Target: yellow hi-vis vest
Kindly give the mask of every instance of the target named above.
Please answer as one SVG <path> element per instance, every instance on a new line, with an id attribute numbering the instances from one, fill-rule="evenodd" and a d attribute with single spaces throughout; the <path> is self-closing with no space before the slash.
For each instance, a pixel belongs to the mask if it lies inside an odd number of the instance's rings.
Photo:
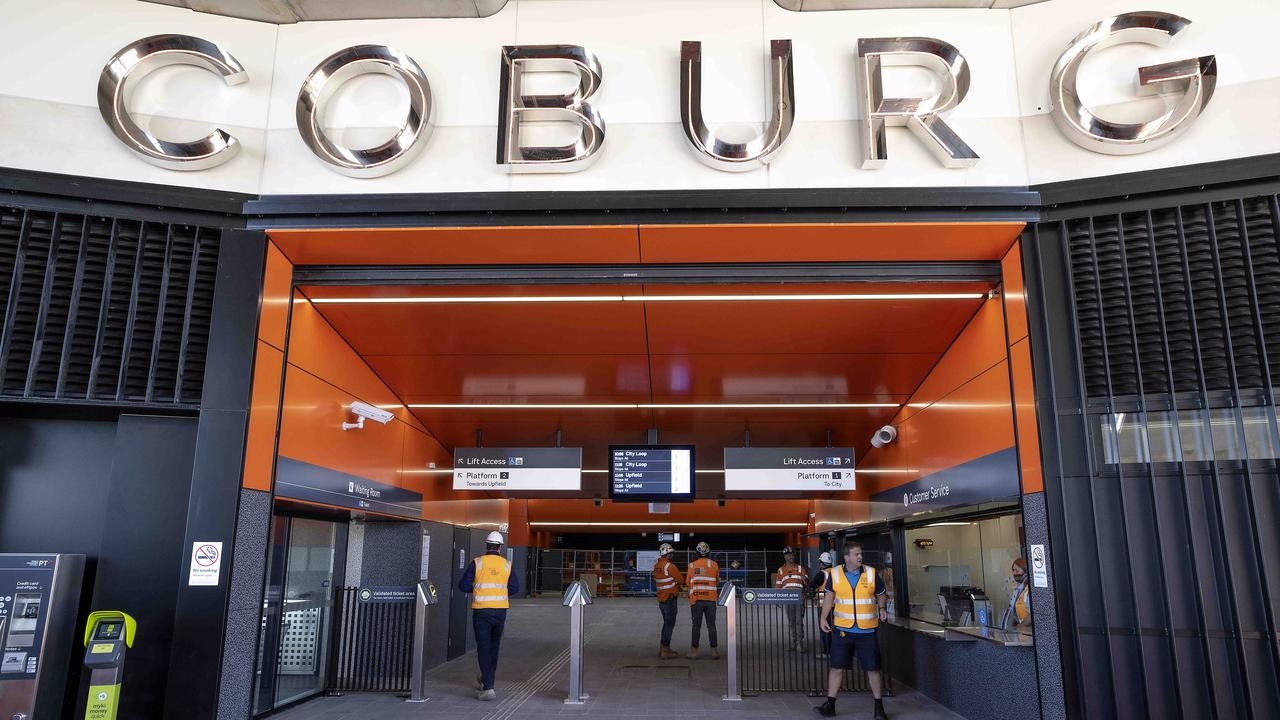
<path id="1" fill-rule="evenodd" d="M 850 587 L 843 565 L 831 569 L 830 575 L 835 596 L 833 611 L 834 625 L 839 628 L 852 629 L 855 625 L 860 629 L 868 630 L 877 628 L 879 624 L 879 615 L 875 591 L 875 569 L 864 565 L 857 585 Z"/>
<path id="2" fill-rule="evenodd" d="M 496 555 L 484 555 L 475 559 L 475 576 L 471 608 L 475 609 L 498 608 L 509 609 L 508 586 L 512 565 L 504 558 Z"/>
<path id="3" fill-rule="evenodd" d="M 1026 622 L 1029 617 L 1030 613 L 1027 602 L 1029 594 L 1030 588 L 1024 587 L 1018 596 L 1014 606 L 1014 610 L 1019 624 Z"/>

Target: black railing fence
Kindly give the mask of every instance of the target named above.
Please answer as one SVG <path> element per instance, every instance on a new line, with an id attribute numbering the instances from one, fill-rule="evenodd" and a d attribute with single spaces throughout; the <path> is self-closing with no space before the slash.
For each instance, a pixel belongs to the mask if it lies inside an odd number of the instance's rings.
<path id="1" fill-rule="evenodd" d="M 803 606 L 747 603 L 740 592 L 738 604 L 738 646 L 741 690 L 745 695 L 769 692 L 803 692 L 815 697 L 826 695 L 829 663 L 825 654 L 820 625 L 821 604 L 807 597 Z M 843 691 L 865 692 L 870 690 L 865 670 L 859 669 L 844 672 Z M 793 607 L 800 612 L 799 650 L 794 646 L 789 613 Z"/>
<path id="2" fill-rule="evenodd" d="M 335 592 L 335 647 L 330 657 L 329 692 L 351 691 L 408 692 L 410 688 L 412 642 L 414 622 L 414 600 L 366 602 L 360 599 L 360 588 L 344 587 Z"/>

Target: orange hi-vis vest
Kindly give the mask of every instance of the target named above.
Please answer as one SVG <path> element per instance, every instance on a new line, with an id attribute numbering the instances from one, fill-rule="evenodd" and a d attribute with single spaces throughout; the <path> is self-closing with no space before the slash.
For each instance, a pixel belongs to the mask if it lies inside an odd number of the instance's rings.
<path id="1" fill-rule="evenodd" d="M 1030 592 L 1030 587 L 1024 587 L 1021 593 L 1019 593 L 1014 606 L 1014 610 L 1019 623 L 1025 623 L 1028 619 L 1030 615 L 1030 610 L 1028 606 L 1028 599 Z"/>
<path id="2" fill-rule="evenodd" d="M 803 566 L 793 563 L 789 564 L 784 564 L 777 572 L 775 580 L 775 587 L 783 589 L 793 589 L 802 590 L 805 588 L 807 580 Z"/>
<path id="3" fill-rule="evenodd" d="M 715 561 L 704 557 L 694 561 L 689 565 L 687 581 L 690 591 L 689 598 L 691 604 L 700 601 L 718 601 L 718 588 L 719 566 Z"/>
<path id="4" fill-rule="evenodd" d="M 475 575 L 471 608 L 476 609 L 498 608 L 503 609 L 509 608 L 508 587 L 512 565 L 502 556 L 485 554 L 475 559 Z"/>
<path id="5" fill-rule="evenodd" d="M 683 580 L 681 574 L 677 567 L 667 557 L 660 557 L 653 568 L 653 575 L 658 601 L 663 602 L 678 596 Z"/>
<path id="6" fill-rule="evenodd" d="M 879 615 L 875 591 L 875 569 L 864 565 L 859 580 L 855 586 L 850 586 L 843 566 L 833 568 L 830 575 L 835 596 L 833 611 L 835 627 L 849 629 L 855 627 L 866 630 L 876 629 L 879 624 Z"/>

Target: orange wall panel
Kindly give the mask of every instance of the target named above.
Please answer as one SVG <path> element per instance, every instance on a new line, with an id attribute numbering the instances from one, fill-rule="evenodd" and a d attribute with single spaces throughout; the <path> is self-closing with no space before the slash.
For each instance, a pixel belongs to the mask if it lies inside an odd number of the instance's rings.
<path id="1" fill-rule="evenodd" d="M 368 366 L 316 310 L 310 302 L 303 299 L 294 302 L 290 330 L 288 360 L 290 365 L 295 366 L 344 390 L 356 399 L 375 405 L 400 404 L 398 399 Z"/>
<path id="2" fill-rule="evenodd" d="M 243 479 L 243 486 L 250 489 L 265 491 L 271 491 L 275 455 L 277 422 L 279 417 L 280 395 L 284 357 L 280 350 L 260 340 L 257 344 Z"/>
<path id="3" fill-rule="evenodd" d="M 898 421 L 904 421 L 922 410 L 922 406 L 936 401 L 1007 357 L 1003 307 L 999 299 L 992 299 L 985 302 L 957 337 L 900 412 Z"/>
<path id="4" fill-rule="evenodd" d="M 292 280 L 293 266 L 274 244 L 268 242 L 261 303 L 259 327 L 259 338 L 280 350 L 284 350 L 289 311 L 289 304 L 292 291 Z"/>
<path id="5" fill-rule="evenodd" d="M 1008 326 L 1008 340 L 1010 344 L 1015 343 L 1028 335 L 1028 323 L 1024 282 L 1020 246 L 1020 242 L 1015 244 L 1002 261 L 1003 294 Z"/>
<path id="6" fill-rule="evenodd" d="M 1037 407 L 1034 388 L 1029 339 L 1025 338 L 1013 344 L 1010 350 L 1018 439 L 1018 453 L 1022 476 L 1022 490 L 1024 494 L 1043 491 L 1044 487 L 1042 464 L 1038 431 Z"/>
<path id="7" fill-rule="evenodd" d="M 567 264 L 634 263 L 639 261 L 636 226 L 573 226 L 425 228 L 275 230 L 268 234 L 294 264 L 358 265 L 434 264 Z"/>
<path id="8" fill-rule="evenodd" d="M 385 425 L 367 421 L 363 430 L 341 430 L 341 424 L 352 419 L 349 409 L 352 400 L 368 400 L 351 394 L 290 364 L 286 372 L 284 400 L 278 454 L 283 456 L 390 485 L 399 485 L 405 424 L 394 420 Z"/>
<path id="9" fill-rule="evenodd" d="M 992 222 L 988 223 L 903 223 L 736 225 L 702 225 L 640 226 L 641 252 L 645 263 L 717 262 L 784 262 L 958 260 L 999 260 L 1024 227 L 1024 223 Z"/>

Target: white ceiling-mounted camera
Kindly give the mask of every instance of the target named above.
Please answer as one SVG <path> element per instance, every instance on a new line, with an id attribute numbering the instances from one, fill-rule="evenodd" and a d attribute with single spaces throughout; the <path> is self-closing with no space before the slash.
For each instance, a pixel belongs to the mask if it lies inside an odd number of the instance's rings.
<path id="1" fill-rule="evenodd" d="M 365 418 L 369 419 L 384 425 L 388 423 L 395 416 L 391 412 L 363 402 L 356 401 L 352 403 L 351 412 L 357 416 L 357 421 L 353 423 L 344 422 L 342 425 L 342 430 L 363 429 Z"/>
<path id="2" fill-rule="evenodd" d="M 897 431 L 895 427 L 891 425 L 885 425 L 874 433 L 871 442 L 872 446 L 876 448 L 882 448 L 893 442 L 897 436 Z"/>

